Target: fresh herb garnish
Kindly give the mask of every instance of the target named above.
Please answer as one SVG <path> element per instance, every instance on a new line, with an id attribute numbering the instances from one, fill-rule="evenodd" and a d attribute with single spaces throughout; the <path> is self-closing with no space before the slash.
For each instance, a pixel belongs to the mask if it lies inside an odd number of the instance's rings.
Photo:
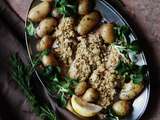
<path id="1" fill-rule="evenodd" d="M 36 29 L 33 23 L 31 22 L 33 21 L 29 21 L 29 22 L 26 27 L 27 28 L 25 28 L 28 35 L 32 37 L 35 36 L 36 32 Z"/>
<path id="2" fill-rule="evenodd" d="M 74 94 L 73 89 L 73 88 L 77 83 L 78 81 L 77 80 L 66 77 L 62 78 L 61 75 L 61 71 L 60 67 L 58 67 L 48 66 L 44 68 L 41 72 L 42 79 L 43 77 L 44 79 L 49 81 L 47 81 L 48 85 L 47 83 L 47 89 L 48 87 L 49 91 L 53 93 L 53 92 L 57 94 L 58 98 L 59 104 L 64 107 L 65 105 L 66 107 L 67 99 L 67 98 Z"/>
<path id="3" fill-rule="evenodd" d="M 51 50 L 50 49 L 46 49 L 42 51 L 35 54 L 32 58 L 33 67 L 34 66 L 36 66 L 42 64 L 41 60 L 42 56 L 47 55 L 49 54 Z"/>
<path id="4" fill-rule="evenodd" d="M 132 43 L 129 37 L 130 31 L 130 29 L 125 25 L 117 25 L 116 27 L 115 25 L 114 31 L 115 29 L 115 33 L 117 37 L 117 38 L 116 42 L 112 44 L 113 47 L 117 49 L 122 56 L 123 58 L 127 60 L 127 59 L 130 60 L 135 63 L 137 62 L 137 55 L 140 51 L 139 47 L 137 43 L 137 41 L 132 41 Z"/>
<path id="5" fill-rule="evenodd" d="M 41 57 L 45 55 L 48 55 L 51 51 L 51 49 L 46 49 L 42 51 L 37 53 L 33 56 L 33 59 L 39 59 L 37 58 Z"/>
<path id="6" fill-rule="evenodd" d="M 145 65 L 143 66 L 139 66 L 133 63 L 127 64 L 129 63 L 124 63 L 123 61 L 119 61 L 118 66 L 117 64 L 116 70 L 119 72 L 117 73 L 121 75 L 127 80 L 131 80 L 134 82 L 132 83 L 139 84 L 143 81 L 143 80 L 145 76 L 146 71 L 146 67 Z"/>
<path id="7" fill-rule="evenodd" d="M 127 45 L 128 42 L 126 37 L 127 35 L 127 33 L 128 35 L 130 31 L 128 27 L 129 26 L 123 25 L 117 25 L 114 27 L 114 31 L 117 37 L 117 42 L 116 40 L 117 44 L 125 46 L 123 45 Z"/>
<path id="8" fill-rule="evenodd" d="M 129 37 L 130 32 L 129 28 L 125 25 L 119 26 L 121 25 L 117 25 L 114 29 L 117 37 L 117 41 L 116 42 L 112 44 L 112 48 L 113 47 L 121 54 L 122 58 L 122 60 L 120 60 L 116 68 L 116 69 L 120 75 L 125 76 L 123 77 L 127 80 L 131 80 L 134 82 L 132 83 L 138 84 L 142 82 L 144 78 L 145 74 L 145 71 L 144 66 L 140 66 L 136 65 L 136 63 L 138 60 L 138 58 L 137 57 L 140 51 L 139 47 L 136 40 L 131 42 L 131 41 Z"/>
<path id="9" fill-rule="evenodd" d="M 115 115 L 114 114 L 110 105 L 107 110 L 106 108 L 106 113 L 105 120 L 119 120 L 119 117 Z"/>
<path id="10" fill-rule="evenodd" d="M 67 17 L 69 16 L 73 16 L 77 15 L 78 7 L 78 1 L 76 0 L 56 0 L 55 2 L 55 6 L 60 14 L 61 14 Z"/>
<path id="11" fill-rule="evenodd" d="M 137 44 L 137 41 L 133 41 L 132 43 L 129 43 L 123 46 L 121 45 L 112 44 L 112 46 L 118 50 L 121 54 L 124 54 L 121 56 L 126 57 L 124 58 L 129 60 L 129 58 L 132 62 L 136 63 L 137 61 L 137 55 L 140 51 L 140 50 Z"/>
<path id="12" fill-rule="evenodd" d="M 36 115 L 41 117 L 41 119 L 48 120 L 56 120 L 55 114 L 52 109 L 51 109 L 49 105 L 44 104 L 40 103 L 40 102 L 37 98 L 33 93 L 32 90 L 32 86 L 31 88 L 30 83 L 31 77 L 33 73 L 32 65 L 30 64 L 25 65 L 22 61 L 20 57 L 16 54 L 15 54 L 11 56 L 10 61 L 10 62 L 12 69 L 11 75 L 12 77 L 17 83 L 23 92 L 26 97 L 28 101 L 31 105 L 32 107 L 32 111 L 36 113 L 36 114 L 38 114 Z"/>

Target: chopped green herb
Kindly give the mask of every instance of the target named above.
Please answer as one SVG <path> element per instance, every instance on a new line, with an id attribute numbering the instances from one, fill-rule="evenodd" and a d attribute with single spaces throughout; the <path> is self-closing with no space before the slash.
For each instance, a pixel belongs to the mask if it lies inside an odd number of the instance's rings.
<path id="1" fill-rule="evenodd" d="M 128 64 L 123 62 L 124 61 L 120 61 L 116 68 L 116 69 L 120 75 L 125 76 L 123 77 L 127 80 L 129 79 L 133 81 L 133 83 L 138 84 L 142 82 L 145 76 L 146 71 L 146 67 L 144 66 L 139 66 L 133 63 Z"/>
<path id="2" fill-rule="evenodd" d="M 111 45 L 119 51 L 119 53 L 124 54 L 121 56 L 126 57 L 124 58 L 130 60 L 135 63 L 137 62 L 137 55 L 140 51 L 139 47 L 137 43 L 137 41 L 132 41 L 131 43 L 129 36 L 130 32 L 129 28 L 125 25 L 117 25 L 116 27 L 115 25 L 114 31 L 115 29 L 115 33 L 117 37 L 117 38 L 116 42 Z"/>
<path id="3" fill-rule="evenodd" d="M 129 44 L 122 46 L 124 45 L 120 45 L 112 44 L 113 47 L 117 49 L 120 53 L 124 55 L 125 59 L 129 59 L 133 62 L 136 63 L 137 61 L 137 55 L 140 51 L 138 45 L 136 44 L 134 44 L 138 41 L 134 41 L 133 43 L 127 43 Z"/>
<path id="4" fill-rule="evenodd" d="M 136 74 L 131 74 L 130 78 L 133 82 L 134 84 L 138 84 L 142 82 L 143 78 L 143 74 L 141 73 L 134 73 Z"/>
<path id="5" fill-rule="evenodd" d="M 60 14 L 61 14 L 67 17 L 73 15 L 71 16 L 77 15 L 78 7 L 78 1 L 76 0 L 56 0 L 55 2 L 55 6 Z"/>
<path id="6" fill-rule="evenodd" d="M 117 41 L 118 44 L 121 45 L 127 45 L 128 42 L 126 37 L 127 35 L 130 31 L 128 27 L 129 26 L 123 25 L 116 25 L 114 28 L 114 30 L 118 40 Z"/>
<path id="7" fill-rule="evenodd" d="M 126 72 L 130 71 L 130 66 L 122 61 L 119 61 L 118 65 L 117 65 L 116 69 L 120 75 L 124 75 Z"/>
<path id="8" fill-rule="evenodd" d="M 32 23 L 30 20 L 28 25 L 27 23 L 26 30 L 27 34 L 32 37 L 33 36 L 35 36 L 36 32 L 36 28 L 35 28 L 33 23 Z"/>
<path id="9" fill-rule="evenodd" d="M 115 33 L 117 37 L 117 41 L 113 44 L 112 45 L 121 55 L 123 57 L 124 61 L 128 61 L 132 63 L 128 64 L 122 61 L 120 61 L 116 68 L 116 69 L 120 75 L 125 76 L 123 77 L 127 80 L 131 80 L 134 82 L 132 83 L 138 84 L 142 82 L 144 78 L 145 73 L 140 69 L 142 68 L 134 63 L 136 63 L 138 59 L 137 56 L 140 51 L 139 47 L 136 41 L 131 42 L 129 37 L 128 36 L 130 33 L 130 31 L 128 27 L 124 25 L 120 26 L 119 25 L 115 27 Z"/>

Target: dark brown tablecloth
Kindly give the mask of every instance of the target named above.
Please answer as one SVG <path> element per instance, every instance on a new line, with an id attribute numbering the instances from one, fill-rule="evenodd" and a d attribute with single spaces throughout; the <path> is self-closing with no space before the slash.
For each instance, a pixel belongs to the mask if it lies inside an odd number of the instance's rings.
<path id="1" fill-rule="evenodd" d="M 24 47 L 21 43 L 25 43 L 24 38 L 24 22 L 13 13 L 10 10 L 2 0 L 0 0 L 0 37 L 0 86 L 0 120 L 38 120 L 34 113 L 31 112 L 30 107 L 26 101 L 25 97 L 24 96 L 13 80 L 11 78 L 9 73 L 10 71 L 9 58 L 11 54 L 16 52 L 20 54 L 20 55 L 26 63 L 27 55 L 26 51 Z"/>
<path id="2" fill-rule="evenodd" d="M 0 99 L 0 119 L 7 120 L 36 120 L 34 113 L 30 112 L 29 105 L 26 103 L 25 98 L 15 84 L 10 78 L 9 71 L 8 59 L 10 54 L 14 52 L 19 52 L 24 59 L 25 59 L 27 55 L 25 50 L 21 43 L 24 43 L 24 25 L 23 21 L 25 20 L 26 14 L 32 0 L 5 0 L 10 7 L 18 16 L 12 13 L 6 17 L 0 10 L 0 36 L 1 34 L 0 41 Z M 138 36 L 139 40 L 141 41 L 141 45 L 146 54 L 149 67 L 151 74 L 151 96 L 149 104 L 147 110 L 141 120 L 160 120 L 160 92 L 159 94 L 160 89 L 159 84 L 160 86 L 160 33 L 159 35 L 160 29 L 160 0 L 123 0 L 125 7 L 117 8 L 122 14 L 126 19 L 132 27 Z M 108 0 L 112 5 L 116 7 L 114 0 Z M 3 0 L 0 1 L 0 7 L 1 5 Z"/>

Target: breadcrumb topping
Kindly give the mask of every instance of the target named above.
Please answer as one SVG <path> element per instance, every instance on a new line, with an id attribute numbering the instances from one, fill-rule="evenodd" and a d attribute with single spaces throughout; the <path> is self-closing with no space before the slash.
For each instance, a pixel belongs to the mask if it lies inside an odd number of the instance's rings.
<path id="1" fill-rule="evenodd" d="M 59 58 L 62 62 L 70 66 L 68 73 L 68 76 L 75 79 L 79 79 L 79 81 L 85 81 L 89 83 L 92 88 L 95 88 L 99 93 L 99 98 L 97 102 L 97 104 L 98 104 L 105 108 L 114 102 L 116 95 L 118 95 L 117 88 L 121 83 L 123 80 L 123 78 L 116 74 L 115 68 L 117 65 L 121 57 L 118 53 L 116 49 L 104 43 L 103 39 L 101 38 L 99 34 L 93 33 L 91 33 L 87 35 L 77 37 L 76 33 L 74 29 L 74 19 L 70 17 L 66 17 L 68 18 L 62 18 L 62 19 L 53 36 L 56 38 L 55 42 L 53 45 L 53 47 Z"/>
<path id="2" fill-rule="evenodd" d="M 77 44 L 76 35 L 76 33 L 74 29 L 75 25 L 74 18 L 70 17 L 63 17 L 60 21 L 60 22 L 57 28 L 56 29 L 55 33 L 53 35 L 54 38 L 56 38 L 55 43 L 54 41 L 53 47 L 58 55 L 57 55 L 62 62 L 68 65 L 69 65 L 73 62 L 74 54 L 75 49 Z"/>

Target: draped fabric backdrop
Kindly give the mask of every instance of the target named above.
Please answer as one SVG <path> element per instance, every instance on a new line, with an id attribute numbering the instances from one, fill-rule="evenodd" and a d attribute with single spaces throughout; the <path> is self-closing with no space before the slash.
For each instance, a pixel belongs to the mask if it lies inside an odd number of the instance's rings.
<path id="1" fill-rule="evenodd" d="M 8 64 L 9 56 L 13 53 L 18 52 L 25 62 L 27 58 L 27 55 L 25 47 L 24 30 L 24 22 L 26 17 L 27 11 L 32 1 L 33 0 L 0 0 L 0 41 L 0 120 L 36 120 L 40 119 L 36 117 L 35 114 L 30 111 L 30 107 L 27 103 L 23 95 L 15 83 L 10 77 L 9 73 L 10 65 Z M 151 74 L 151 85 L 152 87 L 151 92 L 151 96 L 149 104 L 147 110 L 141 120 L 160 120 L 160 92 L 159 94 L 160 86 L 159 88 L 160 82 L 160 33 L 159 35 L 160 29 L 160 0 L 123 0 L 125 7 L 119 6 L 115 4 L 115 0 L 108 0 L 112 5 L 116 7 L 117 10 L 121 12 L 124 17 L 125 17 L 136 33 L 146 54 L 149 67 Z"/>

